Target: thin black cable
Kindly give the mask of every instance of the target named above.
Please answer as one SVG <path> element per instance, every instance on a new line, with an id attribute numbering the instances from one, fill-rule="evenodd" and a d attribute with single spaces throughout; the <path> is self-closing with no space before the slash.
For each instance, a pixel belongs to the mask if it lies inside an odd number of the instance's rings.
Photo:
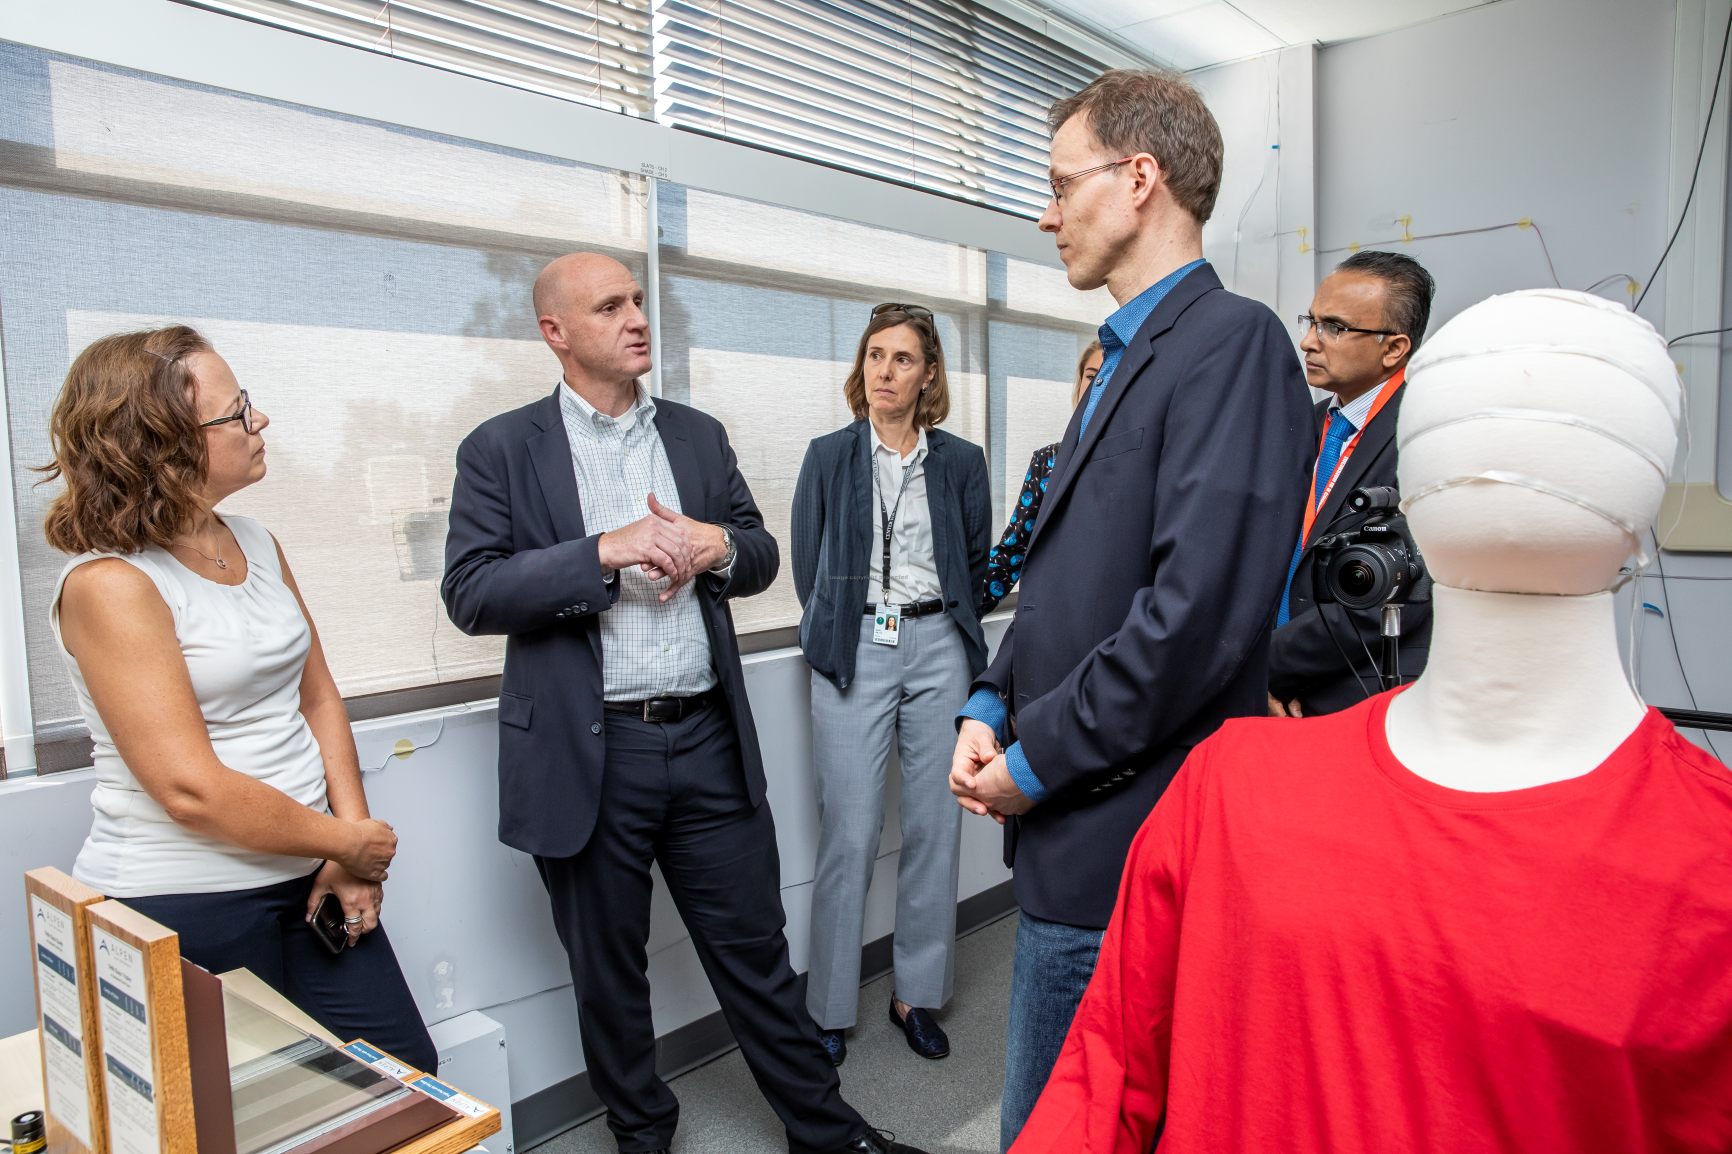
<path id="1" fill-rule="evenodd" d="M 1375 695 L 1366 685 L 1364 680 L 1334 634 L 1323 607 L 1319 604 L 1318 611 L 1326 632 L 1349 670 L 1358 682 L 1367 700 Z"/>
<path id="2" fill-rule="evenodd" d="M 1667 624 L 1680 674 L 1690 700 L 1692 710 L 1700 710 L 1688 677 L 1676 634 L 1669 591 L 1665 586 L 1666 577 L 1664 573 L 1663 552 L 1656 531 L 1650 527 L 1650 532 L 1656 543 L 1655 558 L 1659 573 L 1665 606 L 1663 614 Z M 1725 760 L 1719 753 L 1708 730 L 1700 730 L 1714 755 L 1725 764 Z M 1632 607 L 1632 612 L 1640 613 L 1643 606 L 1639 604 Z"/>
<path id="3" fill-rule="evenodd" d="M 1732 15 L 1729 16 L 1710 104 L 1705 118 L 1701 141 L 1691 181 L 1679 220 L 1660 258 L 1642 290 L 1632 311 L 1638 310 L 1674 245 L 1689 211 L 1709 136 L 1709 131 L 1716 106 L 1725 67 L 1728 46 L 1732 46 Z"/>
<path id="4" fill-rule="evenodd" d="M 1732 331 L 1732 326 L 1709 330 L 1703 330 L 1684 334 L 1667 342 L 1667 348 L 1681 341 L 1694 337 L 1704 335 L 1712 335 Z"/>

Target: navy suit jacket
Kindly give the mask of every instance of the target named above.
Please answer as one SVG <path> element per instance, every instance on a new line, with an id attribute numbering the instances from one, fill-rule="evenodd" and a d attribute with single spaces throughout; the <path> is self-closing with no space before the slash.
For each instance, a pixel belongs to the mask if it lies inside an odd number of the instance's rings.
<path id="1" fill-rule="evenodd" d="M 602 580 L 597 534 L 587 534 L 557 389 L 551 396 L 484 422 L 459 446 L 441 593 L 453 624 L 468 635 L 503 634 L 508 639 L 499 704 L 499 840 L 539 857 L 567 857 L 581 852 L 593 829 L 601 796 L 606 751 L 600 614 L 610 608 L 616 590 Z M 719 421 L 688 406 L 657 398 L 655 418 L 686 517 L 731 527 L 738 552 L 726 584 L 707 574 L 694 579 L 718 679 L 736 728 L 748 792 L 755 807 L 764 799 L 765 777 L 727 600 L 763 592 L 779 571 L 779 548 L 764 524 Z"/>
<path id="2" fill-rule="evenodd" d="M 1349 611 L 1337 603 L 1316 604 L 1314 594 L 1315 545 L 1325 535 L 1351 531 L 1366 521 L 1365 514 L 1341 514 L 1347 495 L 1356 487 L 1397 486 L 1396 428 L 1405 382 L 1366 425 L 1320 513 L 1294 576 L 1289 598 L 1290 621 L 1274 632 L 1269 661 L 1269 692 L 1284 702 L 1299 699 L 1305 716 L 1328 714 L 1346 709 L 1379 691 L 1378 669 L 1371 656 L 1380 652 L 1381 609 Z M 1401 669 L 1405 682 L 1416 678 L 1425 668 L 1431 630 L 1430 602 L 1404 605 L 1402 619 Z M 1314 437 L 1320 441 L 1332 399 L 1327 398 L 1314 407 Z"/>
<path id="3" fill-rule="evenodd" d="M 1302 513 L 1304 471 L 1312 450 L 1310 399 L 1292 340 L 1268 307 L 1225 291 L 1211 266 L 1188 273 L 1163 299 L 1127 347 L 1082 435 L 1080 406 L 1063 439 L 1026 555 L 1016 616 L 995 658 L 976 686 L 991 686 L 1006 700 L 1030 767 L 1052 796 L 1006 828 L 1006 861 L 1015 865 L 1015 892 L 1022 909 L 1041 919 L 1095 928 L 1108 925 L 1129 844 L 1189 750 L 1230 717 L 1265 715 L 1269 636 Z"/>
<path id="4" fill-rule="evenodd" d="M 873 549 L 879 548 L 870 463 L 872 436 L 864 418 L 809 443 L 793 500 L 791 547 L 796 591 L 804 610 L 800 628 L 801 646 L 809 665 L 845 690 L 852 681 L 865 606 L 878 600 L 882 591 L 868 583 Z M 978 674 L 986 664 L 986 643 L 976 610 L 981 598 L 993 528 L 987 467 L 984 454 L 978 445 L 934 428 L 927 433 L 928 452 L 923 469 L 935 557 L 946 608 L 962 634 L 972 674 Z"/>

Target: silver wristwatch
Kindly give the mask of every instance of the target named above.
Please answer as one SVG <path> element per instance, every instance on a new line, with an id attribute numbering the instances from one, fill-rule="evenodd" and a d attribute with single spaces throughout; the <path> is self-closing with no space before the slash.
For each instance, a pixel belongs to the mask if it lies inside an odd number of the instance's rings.
<path id="1" fill-rule="evenodd" d="M 726 554 L 721 563 L 713 568 L 712 571 L 725 571 L 731 568 L 736 558 L 737 550 L 734 533 L 730 527 L 724 524 L 716 524 L 723 533 L 726 546 Z"/>

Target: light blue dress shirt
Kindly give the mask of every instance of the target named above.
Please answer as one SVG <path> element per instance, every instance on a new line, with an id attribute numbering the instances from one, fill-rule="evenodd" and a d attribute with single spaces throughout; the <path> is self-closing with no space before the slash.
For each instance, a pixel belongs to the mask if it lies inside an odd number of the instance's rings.
<path id="1" fill-rule="evenodd" d="M 1079 429 L 1079 441 L 1128 345 L 1166 295 L 1190 273 L 1207 263 L 1202 258 L 1178 268 L 1115 311 L 1098 330 L 1103 350 L 1103 362 L 1093 383 Z M 972 695 L 958 717 L 979 720 L 993 729 L 1001 747 L 1007 739 L 1008 708 L 993 689 L 982 688 Z M 1033 802 L 1040 803 L 1050 797 L 1050 792 L 1033 772 L 1019 741 L 1004 749 L 1008 772 L 1020 791 Z"/>

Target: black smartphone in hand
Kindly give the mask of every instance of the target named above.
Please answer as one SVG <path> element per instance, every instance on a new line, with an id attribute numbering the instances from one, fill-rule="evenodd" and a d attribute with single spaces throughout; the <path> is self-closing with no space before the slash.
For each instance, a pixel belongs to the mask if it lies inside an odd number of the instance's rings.
<path id="1" fill-rule="evenodd" d="M 311 921 L 312 930 L 323 946 L 334 955 L 340 954 L 349 943 L 349 939 L 342 906 L 334 892 L 327 892 L 315 908 Z"/>

